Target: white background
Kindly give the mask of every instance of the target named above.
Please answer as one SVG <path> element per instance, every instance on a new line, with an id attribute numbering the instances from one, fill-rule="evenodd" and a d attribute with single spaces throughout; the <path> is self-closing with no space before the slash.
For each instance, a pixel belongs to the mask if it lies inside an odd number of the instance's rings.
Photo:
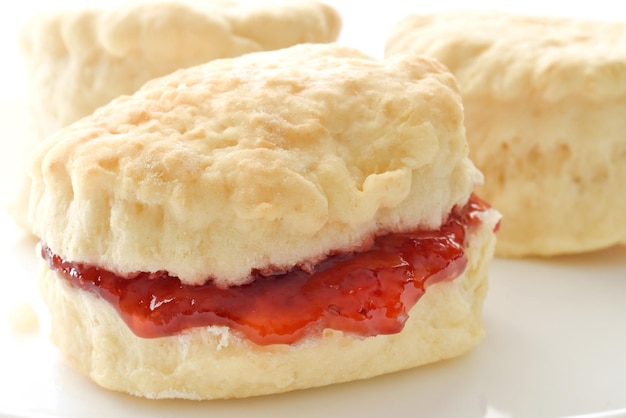
<path id="1" fill-rule="evenodd" d="M 10 331 L 5 312 L 23 301 L 39 306 L 34 286 L 36 271 L 31 241 L 21 233 L 3 212 L 0 216 L 0 254 L 3 268 L 0 289 L 0 416 L 131 417 L 177 416 L 186 417 L 215 416 L 364 417 L 558 417 L 592 414 L 596 416 L 626 416 L 626 249 L 618 248 L 578 257 L 562 257 L 546 260 L 495 260 L 491 269 L 491 286 L 485 309 L 487 338 L 475 351 L 455 360 L 366 381 L 276 396 L 245 400 L 201 403 L 177 402 L 148 402 L 103 391 L 67 368 L 46 338 L 45 321 L 39 333 L 22 335 Z M 615 1 L 571 2 L 522 1 L 511 2 L 485 1 L 463 2 L 459 1 L 413 2 L 393 0 L 364 2 L 343 0 L 329 1 L 341 12 L 344 22 L 340 42 L 357 47 L 375 56 L 381 56 L 386 35 L 393 24 L 408 12 L 424 12 L 454 8 L 496 8 L 528 13 L 579 16 L 626 21 L 626 9 Z M 121 0 L 95 1 L 58 0 L 53 2 L 33 1 L 4 2 L 0 7 L 0 121 L 3 149 L 0 155 L 0 202 L 4 207 L 12 197 L 19 174 L 25 119 L 22 106 L 26 87 L 15 42 L 17 31 L 28 17 L 44 10 L 102 4 L 114 5 Z"/>

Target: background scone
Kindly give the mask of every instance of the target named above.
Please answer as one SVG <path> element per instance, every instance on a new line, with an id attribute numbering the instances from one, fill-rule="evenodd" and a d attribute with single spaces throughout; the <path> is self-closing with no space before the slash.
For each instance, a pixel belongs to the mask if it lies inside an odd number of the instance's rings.
<path id="1" fill-rule="evenodd" d="M 413 52 L 428 54 L 443 62 L 457 78 L 462 92 L 470 155 L 485 177 L 485 185 L 478 192 L 502 212 L 504 221 L 500 230 L 496 254 L 511 256 L 550 255 L 588 251 L 626 242 L 626 135 L 626 23 L 585 21 L 562 18 L 532 17 L 492 12 L 463 11 L 429 15 L 412 15 L 399 22 L 389 36 L 386 55 Z"/>
<path id="2" fill-rule="evenodd" d="M 21 32 L 20 43 L 29 85 L 29 106 L 33 133 L 25 150 L 29 158 L 30 143 L 36 144 L 40 139 L 92 112 L 98 107 L 123 94 L 130 94 L 150 79 L 167 74 L 177 69 L 199 64 L 218 58 L 233 57 L 250 52 L 283 48 L 300 43 L 331 42 L 336 40 L 341 26 L 340 17 L 335 9 L 323 3 L 310 1 L 276 2 L 252 5 L 245 5 L 227 0 L 160 0 L 132 2 L 112 9 L 88 9 L 56 12 L 36 17 L 25 26 Z M 24 179 L 9 209 L 16 222 L 30 232 L 30 224 L 26 218 L 29 183 Z"/>
<path id="3" fill-rule="evenodd" d="M 28 23 L 22 32 L 20 42 L 30 85 L 30 103 L 39 136 L 44 136 L 90 113 L 99 106 L 122 94 L 130 94 L 150 79 L 167 74 L 177 69 L 200 64 L 216 58 L 232 57 L 250 52 L 283 48 L 300 43 L 336 41 L 341 25 L 339 14 L 329 5 L 314 1 L 281 2 L 253 5 L 243 5 L 227 0 L 160 0 L 131 2 L 117 8 L 65 11 L 39 16 Z"/>
<path id="4" fill-rule="evenodd" d="M 380 61 L 339 45 L 308 44 L 271 52 L 259 52 L 189 68 L 149 82 L 132 96 L 122 96 L 48 138 L 38 151 L 32 171 L 31 214 L 35 233 L 40 237 L 43 259 L 42 291 L 51 312 L 53 339 L 71 364 L 104 387 L 152 398 L 182 397 L 196 399 L 239 397 L 273 393 L 370 377 L 459 355 L 477 344 L 483 335 L 482 306 L 487 286 L 487 264 L 492 255 L 499 214 L 471 194 L 481 175 L 468 158 L 461 103 L 454 77 L 437 62 L 417 55 Z"/>

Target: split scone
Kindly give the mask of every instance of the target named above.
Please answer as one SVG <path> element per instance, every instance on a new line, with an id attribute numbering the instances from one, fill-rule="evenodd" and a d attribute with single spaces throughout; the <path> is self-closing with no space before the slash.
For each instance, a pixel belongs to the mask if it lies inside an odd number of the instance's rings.
<path id="1" fill-rule="evenodd" d="M 104 387 L 144 397 L 206 399 L 261 395 L 360 379 L 461 355 L 479 342 L 483 334 L 482 307 L 499 214 L 472 193 L 482 174 L 469 161 L 460 98 L 453 76 L 433 59 L 411 56 L 380 61 L 336 44 L 311 44 L 214 61 L 151 81 L 133 95 L 121 97 L 48 138 L 39 148 L 32 171 L 31 214 L 35 233 L 40 237 L 43 271 L 41 287 L 52 317 L 52 337 L 71 365 Z"/>
<path id="2" fill-rule="evenodd" d="M 277 49 L 301 43 L 335 41 L 341 27 L 340 17 L 334 8 L 320 2 L 306 1 L 246 5 L 227 0 L 160 0 L 152 1 L 130 2 L 116 8 L 62 11 L 36 17 L 22 29 L 20 43 L 29 82 L 30 102 L 38 136 L 43 137 L 88 114 L 117 96 L 132 93 L 150 79 L 168 74 L 174 70 L 204 63 L 216 58 L 233 57 L 250 52 Z"/>
<path id="3" fill-rule="evenodd" d="M 626 23 L 585 21 L 563 18 L 533 17 L 491 12 L 462 12 L 409 16 L 395 26 L 387 42 L 387 56 L 408 52 L 428 54 L 444 63 L 457 78 L 463 98 L 467 136 L 472 159 L 485 176 L 485 184 L 478 192 L 502 212 L 504 220 L 499 234 L 496 254 L 505 256 L 552 255 L 595 250 L 626 242 L 626 195 L 623 191 L 626 178 Z"/>

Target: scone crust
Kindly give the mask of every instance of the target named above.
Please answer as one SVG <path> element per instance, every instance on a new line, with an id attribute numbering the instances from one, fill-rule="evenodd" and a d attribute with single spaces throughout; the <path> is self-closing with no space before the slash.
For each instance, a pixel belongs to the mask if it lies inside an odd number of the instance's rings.
<path id="1" fill-rule="evenodd" d="M 431 55 L 449 68 L 458 80 L 463 97 L 467 135 L 472 160 L 485 176 L 484 186 L 477 189 L 478 193 L 503 213 L 496 254 L 503 256 L 548 256 L 597 250 L 626 242 L 626 194 L 622 192 L 626 179 L 626 117 L 626 23 L 598 22 L 561 18 L 521 16 L 497 12 L 450 13 L 411 16 L 398 23 L 388 40 L 387 54 L 422 53 Z"/>
<path id="2" fill-rule="evenodd" d="M 626 26 L 623 22 L 591 21 L 561 17 L 532 16 L 492 11 L 463 10 L 424 15 L 415 14 L 407 16 L 395 25 L 388 37 L 385 55 L 414 51 L 436 57 L 444 63 L 457 78 L 463 90 L 463 94 L 472 96 L 489 95 L 500 100 L 510 100 L 539 97 L 546 101 L 555 102 L 571 97 L 592 98 L 599 101 L 626 96 Z"/>
<path id="3" fill-rule="evenodd" d="M 149 83 L 132 96 L 119 98 L 90 116 L 62 130 L 43 143 L 33 163 L 30 208 L 34 231 L 55 253 L 69 260 L 97 265 L 122 275 L 140 271 L 166 271 L 187 283 L 196 284 L 211 280 L 224 286 L 246 283 L 252 270 L 304 268 L 332 252 L 359 248 L 378 233 L 423 227 L 437 228 L 455 205 L 464 205 L 481 176 L 468 159 L 460 95 L 453 76 L 435 60 L 417 56 L 377 60 L 337 44 L 306 44 L 278 51 L 251 54 L 233 59 L 219 60 L 177 72 Z"/>
<path id="4" fill-rule="evenodd" d="M 131 1 L 115 8 L 68 10 L 38 16 L 28 23 L 21 32 L 20 42 L 30 87 L 31 105 L 39 136 L 44 137 L 64 126 L 90 113 L 119 95 L 132 93 L 148 80 L 165 75 L 178 69 L 200 64 L 219 58 L 239 56 L 245 53 L 282 48 L 300 43 L 336 41 L 342 21 L 336 10 L 324 3 L 311 1 L 281 2 L 277 1 L 254 5 L 245 5 L 227 0 L 169 0 L 147 1 Z"/>
<path id="5" fill-rule="evenodd" d="M 468 263 L 464 273 L 453 280 L 432 285 L 409 313 L 409 318 L 401 333 L 364 338 L 352 337 L 337 331 L 325 330 L 320 338 L 313 338 L 294 345 L 257 346 L 234 335 L 225 327 L 207 327 L 191 329 L 179 335 L 153 339 L 142 339 L 131 333 L 110 304 L 91 293 L 76 289 L 44 265 L 41 283 L 42 294 L 51 311 L 52 339 L 71 366 L 105 388 L 147 398 L 176 398 L 199 399 L 236 398 L 277 393 L 362 379 L 455 357 L 465 353 L 481 341 L 484 333 L 482 308 L 487 289 L 487 268 L 492 257 L 495 240 L 494 229 L 500 214 L 492 210 L 484 213 L 482 226 L 469 237 L 467 249 Z"/>

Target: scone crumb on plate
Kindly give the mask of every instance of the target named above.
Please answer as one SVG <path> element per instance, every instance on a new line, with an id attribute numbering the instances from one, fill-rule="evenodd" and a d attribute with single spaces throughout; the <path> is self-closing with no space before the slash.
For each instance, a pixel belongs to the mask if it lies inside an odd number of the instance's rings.
<path id="1" fill-rule="evenodd" d="M 33 333 L 38 331 L 39 327 L 39 318 L 31 302 L 22 302 L 10 308 L 7 314 L 8 321 L 10 330 L 15 333 Z"/>

